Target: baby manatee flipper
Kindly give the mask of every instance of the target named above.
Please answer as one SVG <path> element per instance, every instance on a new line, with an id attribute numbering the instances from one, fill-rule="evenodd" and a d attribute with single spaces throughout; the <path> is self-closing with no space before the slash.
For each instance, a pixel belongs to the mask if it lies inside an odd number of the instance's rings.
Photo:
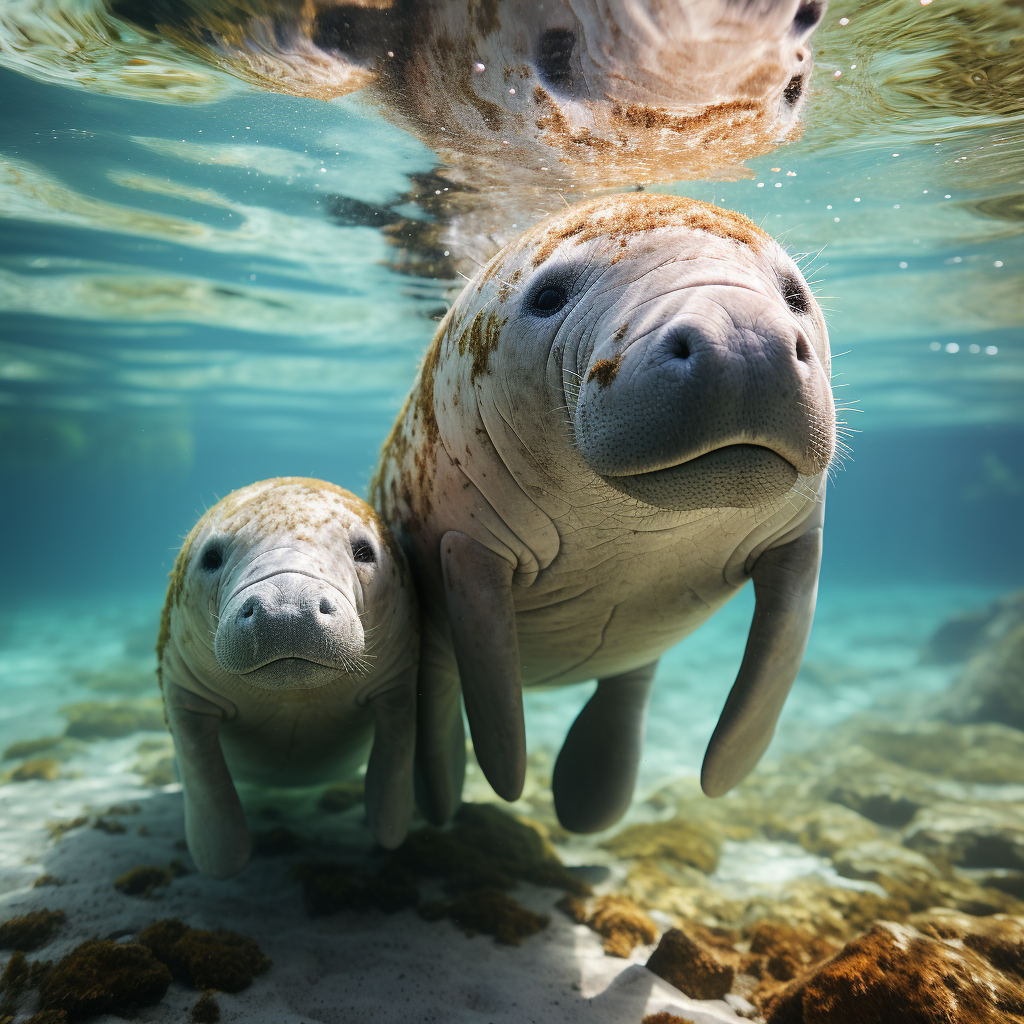
<path id="1" fill-rule="evenodd" d="M 186 839 L 190 854 L 201 872 L 210 877 L 224 879 L 236 875 L 246 866 L 251 850 L 251 842 L 243 809 L 222 752 L 218 733 L 224 718 L 224 710 L 216 704 L 168 681 L 165 676 L 163 688 L 169 723 L 174 740 L 177 763 L 183 789 Z"/>
<path id="2" fill-rule="evenodd" d="M 519 653 L 512 590 L 513 565 L 464 533 L 449 530 L 441 539 L 441 562 L 449 622 L 465 706 L 477 758 L 485 777 L 498 795 L 509 802 L 520 797 L 525 779 L 526 749 Z"/>
<path id="3" fill-rule="evenodd" d="M 708 747 L 702 767 L 701 784 L 705 793 L 712 797 L 724 795 L 752 770 L 770 743 L 781 710 L 798 671 L 806 646 L 814 613 L 822 547 L 822 528 L 817 526 L 789 543 L 764 551 L 757 560 L 752 571 L 756 600 L 755 609 L 741 666 Z"/>
<path id="4" fill-rule="evenodd" d="M 599 681 L 595 692 L 573 723 L 556 762 L 552 782 L 555 807 L 559 821 L 567 830 L 578 833 L 592 833 L 608 828 L 620 819 L 628 807 L 634 790 L 645 733 L 648 704 L 657 661 L 638 669 Z"/>
<path id="5" fill-rule="evenodd" d="M 368 702 L 374 716 L 374 739 L 365 775 L 365 804 L 368 824 L 377 841 L 387 849 L 397 848 L 405 838 L 413 807 L 413 773 L 416 733 L 416 668 L 409 670 L 399 684 L 371 698 Z"/>

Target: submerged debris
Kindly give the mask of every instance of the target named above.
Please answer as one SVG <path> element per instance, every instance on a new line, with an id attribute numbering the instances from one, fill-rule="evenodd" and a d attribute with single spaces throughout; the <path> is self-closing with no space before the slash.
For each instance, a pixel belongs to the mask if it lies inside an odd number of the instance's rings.
<path id="1" fill-rule="evenodd" d="M 172 979 L 170 971 L 154 957 L 148 948 L 136 943 L 120 943 L 110 940 L 90 940 L 80 945 L 46 972 L 39 985 L 41 1011 L 64 1011 L 68 1024 L 99 1014 L 111 1013 L 123 1016 L 142 1006 L 153 1005 L 162 999 Z"/>
<path id="2" fill-rule="evenodd" d="M 46 945 L 64 922 L 66 918 L 65 911 L 52 911 L 43 909 L 10 919 L 0 925 L 0 948 L 31 951 Z"/>
<path id="3" fill-rule="evenodd" d="M 152 924 L 139 935 L 138 941 L 169 968 L 175 979 L 199 989 L 213 989 L 234 994 L 250 986 L 254 977 L 265 972 L 272 964 L 252 938 L 225 929 L 205 930 L 191 928 L 178 919 L 166 919 Z"/>

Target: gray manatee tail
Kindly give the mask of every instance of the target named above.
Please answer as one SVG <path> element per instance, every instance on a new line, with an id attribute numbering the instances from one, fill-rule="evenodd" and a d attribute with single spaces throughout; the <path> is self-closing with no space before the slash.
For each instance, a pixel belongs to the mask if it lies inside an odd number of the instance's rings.
<path id="1" fill-rule="evenodd" d="M 822 548 L 822 528 L 814 527 L 795 540 L 762 553 L 753 568 L 756 605 L 741 666 L 708 746 L 702 767 L 701 784 L 707 796 L 722 796 L 746 777 L 768 747 L 784 703 L 798 671 L 806 647 L 814 613 Z"/>
<path id="2" fill-rule="evenodd" d="M 567 736 L 555 765 L 552 782 L 555 807 L 559 821 L 566 830 L 578 833 L 596 833 L 616 823 L 627 810 L 634 791 L 645 734 L 648 704 L 657 661 L 618 676 L 600 680 L 596 691 L 576 719 Z"/>

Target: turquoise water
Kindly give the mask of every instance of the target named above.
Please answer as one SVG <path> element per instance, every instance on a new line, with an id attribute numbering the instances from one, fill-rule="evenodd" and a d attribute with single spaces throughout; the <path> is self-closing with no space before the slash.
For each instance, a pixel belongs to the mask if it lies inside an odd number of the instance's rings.
<path id="1" fill-rule="evenodd" d="M 122 25 L 117 44 L 83 25 L 117 20 L 78 5 L 9 3 L 0 11 L 0 746 L 61 731 L 60 706 L 118 692 L 90 689 L 90 678 L 124 675 L 131 696 L 155 696 L 153 647 L 166 579 L 181 539 L 205 508 L 236 487 L 276 475 L 321 477 L 361 494 L 434 330 L 462 284 L 453 254 L 441 278 L 417 276 L 375 224 L 376 211 L 430 220 L 412 200 L 439 162 L 434 152 L 359 92 L 329 101 L 268 91 L 168 42 Z M 847 450 L 831 475 L 819 611 L 804 667 L 781 723 L 775 751 L 794 748 L 849 716 L 910 692 L 933 693 L 948 685 L 953 669 L 919 665 L 921 646 L 949 613 L 984 602 L 1024 582 L 1024 79 L 1019 56 L 1023 29 L 996 6 L 901 1 L 842 4 L 834 0 L 814 41 L 815 71 L 800 138 L 746 162 L 749 177 L 654 183 L 647 188 L 712 201 L 750 216 L 797 254 L 827 313 Z M 753 602 L 747 592 L 661 663 L 640 786 L 695 772 L 739 660 Z M 555 752 L 590 684 L 527 697 L 530 748 Z M 114 798 L 132 756 L 128 742 L 70 763 L 80 777 L 65 801 Z M 27 884 L 19 842 L 7 835 L 2 858 L 8 887 Z M 562 190 L 551 188 L 549 210 L 562 208 Z"/>
<path id="2" fill-rule="evenodd" d="M 37 44 L 57 7 L 10 6 L 4 23 L 0 147 L 0 300 L 3 310 L 0 374 L 4 603 L 11 611 L 63 612 L 74 631 L 78 604 L 138 596 L 139 615 L 152 621 L 178 542 L 201 510 L 236 486 L 280 473 L 324 477 L 363 494 L 378 451 L 438 320 L 462 283 L 453 271 L 438 281 L 395 271 L 396 253 L 378 230 L 339 213 L 341 198 L 425 218 L 405 197 L 438 162 L 428 146 L 386 120 L 361 92 L 329 101 L 264 91 L 121 25 L 119 48 L 103 48 L 70 15 L 64 29 L 74 43 Z M 1024 255 L 1019 177 L 1024 146 L 1019 79 L 994 74 L 1013 36 L 997 12 L 896 8 L 841 11 L 834 4 L 816 38 L 816 66 L 801 139 L 748 162 L 749 178 L 663 184 L 661 190 L 707 199 L 747 214 L 798 253 L 827 313 L 848 451 L 832 472 L 822 601 L 845 603 L 844 622 L 818 621 L 815 644 L 874 610 L 849 595 L 920 587 L 923 609 L 934 586 L 995 589 L 1020 583 L 1024 557 L 1019 525 L 1024 492 Z M 987 86 L 966 102 L 945 71 L 971 62 L 985 71 Z M 914 30 L 885 36 L 885 15 Z M 949 43 L 953 29 L 967 33 L 972 45 Z M 6 619 L 6 642 L 18 643 L 13 618 Z M 950 595 L 931 622 L 959 602 Z"/>

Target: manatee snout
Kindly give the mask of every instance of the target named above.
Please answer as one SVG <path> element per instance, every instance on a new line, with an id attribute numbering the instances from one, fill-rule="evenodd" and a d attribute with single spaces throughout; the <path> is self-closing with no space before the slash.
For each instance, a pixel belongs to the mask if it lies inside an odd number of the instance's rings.
<path id="1" fill-rule="evenodd" d="M 238 674 L 255 672 L 287 659 L 295 659 L 341 670 L 350 669 L 364 652 L 364 636 L 359 616 L 348 598 L 328 582 L 299 573 L 283 572 L 246 587 L 232 597 L 220 616 L 214 642 L 214 652 L 218 663 L 223 669 Z"/>
<path id="2" fill-rule="evenodd" d="M 799 473 L 812 477 L 826 468 L 834 452 L 835 416 L 828 371 L 811 340 L 810 329 L 787 304 L 745 287 L 707 286 L 688 298 L 681 309 L 637 323 L 635 329 L 599 342 L 591 357 L 577 401 L 574 422 L 580 451 L 592 469 L 618 490 L 658 507 L 681 510 L 714 507 L 751 507 L 780 496 L 795 484 Z"/>

